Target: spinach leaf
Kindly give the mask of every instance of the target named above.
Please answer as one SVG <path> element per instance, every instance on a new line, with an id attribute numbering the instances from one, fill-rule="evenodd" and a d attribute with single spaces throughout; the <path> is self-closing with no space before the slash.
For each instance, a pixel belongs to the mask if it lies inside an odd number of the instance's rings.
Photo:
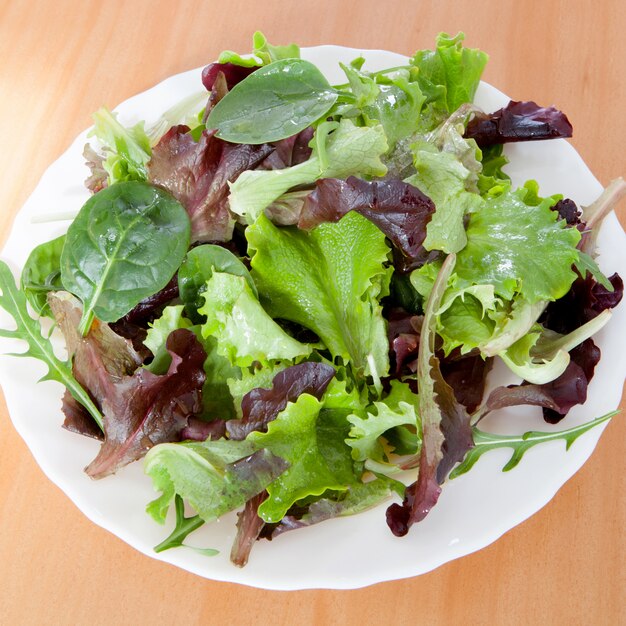
<path id="1" fill-rule="evenodd" d="M 49 291 L 54 291 L 63 289 L 61 282 L 60 264 L 61 254 L 65 241 L 65 234 L 55 239 L 44 243 L 32 250 L 23 268 L 20 281 L 22 290 L 33 308 L 39 315 L 50 316 L 50 309 L 47 303 L 47 295 Z"/>
<path id="2" fill-rule="evenodd" d="M 185 312 L 194 322 L 199 322 L 205 319 L 196 312 L 205 304 L 205 299 L 201 294 L 206 288 L 206 284 L 213 274 L 214 270 L 239 276 L 245 278 L 255 296 L 258 297 L 257 289 L 247 269 L 240 259 L 228 250 L 218 245 L 206 244 L 194 248 L 188 252 L 178 272 L 178 282 L 180 297 L 185 305 Z"/>
<path id="3" fill-rule="evenodd" d="M 339 96 L 322 74 L 312 63 L 299 59 L 290 58 L 276 61 L 255 71 L 238 84 L 211 110 L 206 125 L 208 129 L 218 129 L 217 136 L 229 142 L 255 144 L 281 140 L 302 131 L 329 111 Z"/>
<path id="4" fill-rule="evenodd" d="M 85 204 L 68 230 L 61 256 L 61 277 L 64 288 L 83 300 L 83 315 L 79 330 L 84 335 L 88 330 L 95 315 L 104 322 L 117 321 L 143 299 L 162 289 L 176 272 L 189 246 L 190 234 L 190 222 L 184 207 L 167 192 L 143 182 L 129 181 L 109 186 L 90 198 Z"/>

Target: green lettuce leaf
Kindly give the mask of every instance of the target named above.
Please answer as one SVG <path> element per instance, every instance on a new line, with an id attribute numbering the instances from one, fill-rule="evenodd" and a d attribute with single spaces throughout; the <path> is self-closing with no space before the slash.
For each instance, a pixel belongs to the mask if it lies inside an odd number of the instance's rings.
<path id="1" fill-rule="evenodd" d="M 106 157 L 103 164 L 108 176 L 109 185 L 117 182 L 133 180 L 143 181 L 147 179 L 147 173 L 146 166 L 151 157 L 151 151 L 150 140 L 144 130 L 144 123 L 140 122 L 131 128 L 126 128 L 119 123 L 115 114 L 103 107 L 93 114 L 94 126 L 89 136 L 94 136 L 104 145 Z"/>
<path id="2" fill-rule="evenodd" d="M 383 176 L 387 170 L 379 157 L 388 150 L 388 145 L 383 127 L 379 124 L 369 127 L 357 127 L 351 120 L 343 119 L 339 123 L 325 122 L 318 126 L 312 143 L 313 153 L 307 161 L 291 167 L 277 170 L 250 170 L 243 172 L 231 186 L 229 204 L 231 211 L 243 217 L 248 224 L 253 224 L 262 211 L 290 189 L 297 186 L 311 184 L 318 179 L 331 177 L 346 178 L 351 175 L 372 176 Z"/>
<path id="3" fill-rule="evenodd" d="M 368 409 L 365 417 L 353 414 L 349 415 L 347 419 L 352 424 L 346 444 L 352 448 L 352 456 L 354 460 L 366 462 L 366 467 L 380 471 L 379 463 L 389 463 L 388 449 L 386 450 L 380 438 L 390 431 L 401 427 L 405 429 L 409 425 L 411 432 L 419 431 L 418 406 L 418 396 L 411 392 L 407 384 L 395 380 L 391 382 L 392 390 L 387 398 L 381 401 L 375 402 Z M 419 436 L 413 436 L 414 446 L 412 453 L 416 454 L 420 441 Z M 374 461 L 376 465 L 369 466 L 366 461 Z"/>
<path id="4" fill-rule="evenodd" d="M 293 44 L 282 46 L 275 46 L 269 43 L 264 34 L 260 31 L 256 31 L 253 36 L 253 49 L 251 57 L 244 57 L 230 50 L 223 51 L 218 58 L 218 63 L 230 63 L 246 67 L 259 67 L 281 59 L 294 58 L 300 58 L 300 51 L 299 46 Z"/>
<path id="5" fill-rule="evenodd" d="M 356 369 L 371 375 L 376 379 L 386 375 L 388 371 L 388 342 L 379 299 L 387 294 L 392 269 L 385 267 L 389 253 L 384 234 L 373 224 L 355 212 L 349 212 L 338 223 L 323 223 L 310 232 L 292 228 L 278 228 L 263 215 L 246 232 L 252 257 L 252 275 L 258 287 L 260 296 L 270 315 L 292 321 L 312 330 L 318 335 L 334 357 L 341 357 L 345 363 L 351 362 Z"/>
<path id="6" fill-rule="evenodd" d="M 427 97 L 426 101 L 434 126 L 462 104 L 472 102 L 488 57 L 485 53 L 477 49 L 463 48 L 464 33 L 459 33 L 454 37 L 442 32 L 437 38 L 435 51 L 427 50 L 418 51 L 409 62 L 419 69 L 419 83 L 422 91 Z"/>
<path id="7" fill-rule="evenodd" d="M 192 325 L 190 321 L 183 316 L 184 305 L 172 305 L 164 308 L 160 317 L 149 324 L 146 337 L 143 343 L 152 353 L 154 357 L 147 369 L 156 374 L 162 374 L 166 372 L 169 367 L 171 360 L 171 356 L 166 348 L 166 342 L 170 333 L 179 328 L 190 328 Z"/>
<path id="8" fill-rule="evenodd" d="M 254 446 L 250 442 L 221 440 L 203 442 L 167 443 L 154 446 L 145 457 L 144 470 L 152 479 L 155 490 L 163 493 L 147 505 L 147 511 L 157 522 L 164 523 L 166 514 L 172 500 L 176 494 L 187 500 L 205 522 L 212 522 L 225 513 L 241 506 L 249 499 L 262 491 L 286 468 L 286 463 L 265 450 L 256 452 Z"/>
<path id="9" fill-rule="evenodd" d="M 423 246 L 428 250 L 441 250 L 447 253 L 459 252 L 466 244 L 467 240 L 464 223 L 464 216 L 480 209 L 484 201 L 480 196 L 467 190 L 468 182 L 472 174 L 453 153 L 435 151 L 428 148 L 426 143 L 423 149 L 417 149 L 414 154 L 414 162 L 417 172 L 405 181 L 417 187 L 432 199 L 437 209 L 427 227 L 427 236 Z"/>
<path id="10" fill-rule="evenodd" d="M 217 340 L 217 353 L 228 358 L 231 364 L 246 368 L 256 361 L 266 363 L 270 360 L 290 360 L 310 354 L 311 347 L 292 338 L 268 315 L 255 296 L 245 278 L 231 274 L 214 271 L 203 294 L 206 304 L 197 311 L 208 319 L 201 327 L 203 337 L 214 336 Z"/>
<path id="11" fill-rule="evenodd" d="M 481 210 L 471 215 L 467 229 L 467 246 L 458 253 L 455 271 L 458 278 L 468 284 L 493 284 L 496 294 L 508 300 L 520 295 L 531 305 L 541 301 L 550 301 L 558 299 L 566 294 L 577 274 L 570 267 L 580 258 L 576 246 L 581 237 L 577 229 L 567 227 L 564 221 L 558 221 L 558 214 L 550 209 L 554 202 L 554 198 L 544 198 L 538 206 L 529 205 L 525 200 L 528 195 L 532 202 L 532 192 L 527 187 L 514 191 L 507 191 L 496 197 L 489 197 Z"/>
<path id="12" fill-rule="evenodd" d="M 310 395 L 302 394 L 295 403 L 290 403 L 268 426 L 267 433 L 253 432 L 245 439 L 289 462 L 289 468 L 267 487 L 268 497 L 259 507 L 258 514 L 266 523 L 279 522 L 295 502 L 309 496 L 321 495 L 328 490 L 342 491 L 358 480 L 354 473 L 350 449 L 344 442 L 348 428 L 345 409 L 323 409 L 323 403 Z"/>

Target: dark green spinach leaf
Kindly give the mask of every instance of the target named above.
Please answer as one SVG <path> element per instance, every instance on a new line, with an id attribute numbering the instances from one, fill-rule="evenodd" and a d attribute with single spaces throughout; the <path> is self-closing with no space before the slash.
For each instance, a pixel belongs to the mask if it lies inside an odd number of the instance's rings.
<path id="1" fill-rule="evenodd" d="M 48 292 L 62 289 L 60 265 L 61 254 L 65 241 L 65 234 L 57 238 L 42 244 L 32 250 L 23 268 L 20 281 L 22 290 L 25 294 L 30 304 L 39 315 L 46 316 L 51 316 L 50 310 L 46 300 Z"/>
<path id="2" fill-rule="evenodd" d="M 218 129 L 217 136 L 229 142 L 255 144 L 281 140 L 302 131 L 329 111 L 339 96 L 316 66 L 309 62 L 301 59 L 288 58 L 273 62 L 255 71 L 234 87 L 211 111 L 206 123 L 207 129 Z"/>
<path id="3" fill-rule="evenodd" d="M 90 198 L 85 204 L 68 230 L 61 256 L 61 277 L 64 288 L 79 297 L 83 303 L 83 316 L 79 330 L 83 334 L 87 333 L 95 314 L 101 321 L 110 322 L 118 320 L 142 300 L 163 288 L 176 272 L 188 248 L 190 239 L 190 220 L 183 206 L 167 192 L 143 182 L 127 181 L 109 186 Z"/>

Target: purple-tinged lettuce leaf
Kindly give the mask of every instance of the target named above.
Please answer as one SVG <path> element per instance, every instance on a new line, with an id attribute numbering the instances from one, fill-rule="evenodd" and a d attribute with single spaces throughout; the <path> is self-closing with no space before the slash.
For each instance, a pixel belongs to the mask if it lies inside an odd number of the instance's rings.
<path id="1" fill-rule="evenodd" d="M 283 369 L 273 379 L 271 389 L 256 388 L 247 393 L 241 401 L 242 419 L 229 420 L 225 426 L 231 439 L 245 439 L 247 435 L 253 431 L 266 432 L 267 424 L 286 408 L 288 402 L 295 402 L 301 394 L 306 393 L 315 397 L 320 400 L 335 374 L 335 368 L 322 363 L 306 362 Z"/>
<path id="2" fill-rule="evenodd" d="M 309 230 L 324 222 L 337 222 L 348 212 L 352 210 L 358 212 L 372 222 L 391 240 L 393 244 L 407 259 L 412 260 L 425 253 L 422 245 L 426 236 L 426 228 L 436 208 L 431 200 L 414 186 L 399 180 L 375 180 L 370 182 L 351 176 L 347 180 L 333 179 L 323 179 L 318 181 L 315 189 L 306 199 L 298 224 L 300 228 Z"/>
<path id="3" fill-rule="evenodd" d="M 255 71 L 258 67 L 245 67 L 231 63 L 211 63 L 204 68 L 202 72 L 202 82 L 207 91 L 211 92 L 221 72 L 226 83 L 228 90 L 232 89 L 236 84 L 240 82 L 250 74 Z"/>
<path id="4" fill-rule="evenodd" d="M 180 441 L 188 440 L 197 441 L 216 440 L 225 436 L 225 428 L 226 422 L 220 419 L 216 419 L 208 421 L 202 420 L 195 417 L 190 417 L 187 424 L 180 433 Z"/>
<path id="5" fill-rule="evenodd" d="M 475 140 L 479 147 L 483 148 L 491 145 L 512 142 L 572 137 L 572 127 L 565 114 L 553 107 L 541 107 L 532 101 L 526 102 L 510 101 L 508 105 L 491 114 L 478 114 L 468 124 L 464 136 Z"/>
<path id="6" fill-rule="evenodd" d="M 574 226 L 579 227 L 584 230 L 585 224 L 582 218 L 582 213 L 578 208 L 574 201 L 566 198 L 558 200 L 556 204 L 551 208 L 558 213 L 561 219 L 564 219 L 569 226 Z"/>
<path id="7" fill-rule="evenodd" d="M 205 352 L 193 333 L 185 328 L 172 332 L 167 341 L 167 348 L 173 360 L 166 374 L 158 376 L 144 369 L 138 369 L 133 376 L 126 377 L 118 382 L 107 381 L 101 388 L 107 394 L 100 397 L 104 415 L 105 441 L 98 455 L 86 469 L 87 474 L 93 478 L 100 478 L 113 473 L 122 466 L 143 457 L 150 448 L 157 444 L 176 440 L 191 416 L 201 411 L 201 391 L 205 376 L 203 368 Z M 101 395 L 94 391 L 96 397 Z"/>
<path id="8" fill-rule="evenodd" d="M 446 383 L 453 389 L 456 400 L 465 407 L 468 413 L 473 413 L 480 404 L 483 397 L 487 376 L 493 364 L 493 358 L 484 358 L 479 354 L 468 354 L 457 358 L 449 358 L 441 360 L 441 372 Z"/>
<path id="9" fill-rule="evenodd" d="M 179 293 L 177 275 L 175 274 L 165 287 L 156 293 L 148 297 L 141 301 L 119 321 L 122 321 L 137 324 L 145 323 L 151 321 L 161 313 L 161 309 L 168 303 L 178 297 Z"/>
<path id="10" fill-rule="evenodd" d="M 97 152 L 90 144 L 86 144 L 84 148 L 83 154 L 86 164 L 90 171 L 90 175 L 85 181 L 85 186 L 92 194 L 96 193 L 108 185 L 108 174 L 104 167 L 105 156 Z"/>
<path id="11" fill-rule="evenodd" d="M 267 497 L 267 491 L 264 490 L 246 502 L 244 509 L 238 514 L 237 525 L 237 533 L 231 549 L 230 559 L 233 564 L 242 567 L 247 564 L 250 552 L 264 527 L 265 523 L 258 515 L 258 507 Z"/>
<path id="12" fill-rule="evenodd" d="M 84 406 L 79 403 L 71 394 L 67 389 L 62 397 L 62 411 L 65 417 L 62 427 L 71 432 L 103 441 L 104 437 L 102 430 L 101 430 Z"/>
<path id="13" fill-rule="evenodd" d="M 481 418 L 492 411 L 511 406 L 529 405 L 542 407 L 545 420 L 550 423 L 558 423 L 568 412 L 571 408 L 586 401 L 588 384 L 593 376 L 594 369 L 600 358 L 600 351 L 595 344 L 592 339 L 588 339 L 570 351 L 570 361 L 564 372 L 557 378 L 551 382 L 540 385 L 533 384 L 511 385 L 494 389 L 489 395 L 480 412 Z"/>
<path id="14" fill-rule="evenodd" d="M 386 314 L 388 336 L 390 348 L 390 355 L 391 369 L 395 372 L 395 376 L 399 377 L 404 373 L 410 374 L 416 372 L 419 341 L 423 317 L 408 313 L 402 309 L 396 308 L 391 310 Z"/>
<path id="15" fill-rule="evenodd" d="M 391 505 L 387 510 L 387 523 L 395 536 L 404 536 L 413 524 L 422 520 L 436 503 L 441 491 L 440 483 L 453 465 L 461 460 L 472 444 L 469 417 L 464 409 L 455 399 L 452 390 L 443 379 L 439 367 L 439 361 L 435 354 L 436 322 L 436 313 L 439 308 L 456 260 L 455 254 L 450 254 L 438 274 L 427 302 L 420 340 L 418 364 L 419 411 L 422 422 L 422 444 L 419 461 L 418 480 L 406 488 L 403 503 Z"/>
<path id="16" fill-rule="evenodd" d="M 312 153 L 312 149 L 309 145 L 313 137 L 314 133 L 313 127 L 309 127 L 296 134 L 281 140 L 269 144 L 274 147 L 274 151 L 267 156 L 260 165 L 258 169 L 281 169 L 294 166 L 304 162 L 309 159 Z"/>
<path id="17" fill-rule="evenodd" d="M 153 149 L 147 168 L 150 182 L 167 189 L 186 209 L 191 219 L 192 231 L 192 241 L 228 241 L 232 235 L 234 220 L 228 208 L 229 185 L 244 171 L 255 167 L 267 157 L 273 149 L 270 145 L 253 146 L 245 144 L 230 144 L 215 137 L 215 131 L 204 131 L 196 143 L 187 126 L 179 125 L 171 128 Z"/>
<path id="18" fill-rule="evenodd" d="M 619 274 L 613 274 L 608 279 L 614 291 L 611 291 L 596 281 L 588 272 L 584 278 L 578 277 L 573 283 L 569 291 L 559 300 L 550 303 L 540 321 L 545 327 L 562 334 L 570 333 L 597 316 L 605 310 L 614 308 L 621 300 L 623 296 L 623 282 Z"/>
<path id="19" fill-rule="evenodd" d="M 200 409 L 200 390 L 204 381 L 203 363 L 206 354 L 192 332 L 185 329 L 177 330 L 169 336 L 167 347 L 173 360 L 166 375 L 157 376 L 139 367 L 141 361 L 128 341 L 117 335 L 107 325 L 95 320 L 85 338 L 78 333 L 78 325 L 82 314 L 79 302 L 67 293 L 60 292 L 49 296 L 49 304 L 65 337 L 68 353 L 73 359 L 73 370 L 76 377 L 102 409 L 105 440 L 96 459 L 85 469 L 89 476 L 99 478 L 114 472 L 120 467 L 143 456 L 149 448 L 157 443 L 175 440 L 191 415 Z"/>

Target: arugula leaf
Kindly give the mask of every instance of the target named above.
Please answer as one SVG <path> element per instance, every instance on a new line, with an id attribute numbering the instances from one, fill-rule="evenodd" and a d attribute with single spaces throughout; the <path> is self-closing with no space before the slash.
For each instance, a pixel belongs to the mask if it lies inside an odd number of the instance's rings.
<path id="1" fill-rule="evenodd" d="M 50 311 L 47 301 L 47 294 L 51 291 L 55 291 L 63 289 L 61 282 L 60 259 L 66 236 L 62 235 L 55 239 L 41 244 L 32 250 L 22 270 L 20 281 L 21 288 L 33 308 L 39 315 L 50 316 Z"/>
<path id="2" fill-rule="evenodd" d="M 514 468 L 519 463 L 526 451 L 538 444 L 550 441 L 562 439 L 566 442 L 566 450 L 568 450 L 577 438 L 594 427 L 609 420 L 619 412 L 613 411 L 601 417 L 563 431 L 551 432 L 529 431 L 522 435 L 501 435 L 491 434 L 474 427 L 473 431 L 474 447 L 468 451 L 463 462 L 456 467 L 449 475 L 451 479 L 455 478 L 468 471 L 472 468 L 482 455 L 491 450 L 504 447 L 511 448 L 513 453 L 510 459 L 503 468 L 503 471 L 508 471 Z"/>
<path id="3" fill-rule="evenodd" d="M 147 177 L 146 166 L 151 157 L 150 141 L 144 130 L 143 121 L 130 128 L 126 128 L 119 123 L 115 114 L 103 107 L 93 114 L 94 126 L 88 136 L 95 136 L 105 147 L 106 158 L 102 164 L 108 175 L 108 184 L 124 181 L 145 181 Z"/>
<path id="4" fill-rule="evenodd" d="M 368 127 L 357 127 L 351 120 L 343 118 L 340 122 L 325 122 L 319 125 L 312 141 L 313 153 L 309 159 L 296 165 L 282 169 L 265 171 L 244 171 L 231 186 L 230 197 L 230 210 L 243 217 L 248 224 L 253 224 L 264 209 L 293 187 L 310 184 L 321 178 L 346 178 L 351 175 L 372 176 L 384 176 L 387 170 L 380 158 L 389 148 L 382 125 L 378 124 Z"/>
<path id="5" fill-rule="evenodd" d="M 338 98 L 338 92 L 332 88 L 318 68 L 310 62 L 301 59 L 287 58 L 275 61 L 255 71 L 233 87 L 212 109 L 206 122 L 207 129 L 217 129 L 217 137 L 233 143 L 258 144 L 281 140 L 302 131 L 327 113 Z"/>
<path id="6" fill-rule="evenodd" d="M 0 336 L 25 341 L 28 347 L 24 353 L 11 353 L 15 356 L 29 356 L 40 360 L 47 366 L 48 370 L 41 380 L 53 380 L 62 383 L 77 401 L 86 408 L 102 431 L 103 423 L 102 415 L 91 399 L 89 395 L 73 376 L 71 366 L 57 358 L 49 340 L 42 335 L 40 324 L 30 316 L 27 307 L 27 302 L 25 294 L 17 288 L 12 274 L 6 263 L 0 260 L 0 306 L 15 320 L 16 328 L 12 330 L 0 328 Z"/>
<path id="7" fill-rule="evenodd" d="M 244 277 L 226 273 L 214 271 L 203 293 L 206 304 L 197 311 L 208 319 L 201 327 L 203 337 L 214 336 L 217 340 L 217 350 L 220 355 L 227 357 L 232 364 L 241 367 L 251 366 L 256 361 L 266 364 L 268 360 L 292 359 L 310 354 L 311 347 L 298 341 L 287 335 L 277 323 L 264 310 Z"/>
<path id="8" fill-rule="evenodd" d="M 321 339 L 333 355 L 353 364 L 356 369 L 378 378 L 386 375 L 389 367 L 387 337 L 379 299 L 387 294 L 392 269 L 385 267 L 389 253 L 384 234 L 373 224 L 356 212 L 349 212 L 338 223 L 322 223 L 309 233 L 297 229 L 276 227 L 263 215 L 246 232 L 252 257 L 252 275 L 270 315 L 295 322 L 313 330 Z"/>
<path id="9" fill-rule="evenodd" d="M 296 501 L 311 495 L 320 495 L 329 490 L 344 490 L 356 480 L 349 448 L 344 442 L 348 429 L 345 410 L 322 408 L 323 403 L 310 395 L 302 393 L 295 403 L 290 403 L 269 425 L 266 433 L 253 432 L 245 439 L 286 460 L 291 466 L 267 487 L 268 497 L 259 507 L 258 514 L 265 522 L 279 522 Z"/>
<path id="10" fill-rule="evenodd" d="M 82 335 L 87 332 L 95 316 L 106 322 L 117 321 L 142 300 L 164 288 L 178 268 L 189 246 L 190 223 L 185 209 L 167 192 L 143 182 L 130 181 L 109 186 L 90 198 L 69 227 L 61 256 L 61 276 L 64 287 L 82 300 L 84 309 L 80 329 Z"/>
<path id="11" fill-rule="evenodd" d="M 187 536 L 205 523 L 203 519 L 197 514 L 189 517 L 185 517 L 184 512 L 184 500 L 177 494 L 175 497 L 175 510 L 176 518 L 175 527 L 171 534 L 162 542 L 154 547 L 154 551 L 158 553 L 173 548 L 183 546 L 183 542 Z M 205 549 L 204 552 L 207 556 L 212 555 L 217 555 L 219 551 L 211 549 Z"/>

